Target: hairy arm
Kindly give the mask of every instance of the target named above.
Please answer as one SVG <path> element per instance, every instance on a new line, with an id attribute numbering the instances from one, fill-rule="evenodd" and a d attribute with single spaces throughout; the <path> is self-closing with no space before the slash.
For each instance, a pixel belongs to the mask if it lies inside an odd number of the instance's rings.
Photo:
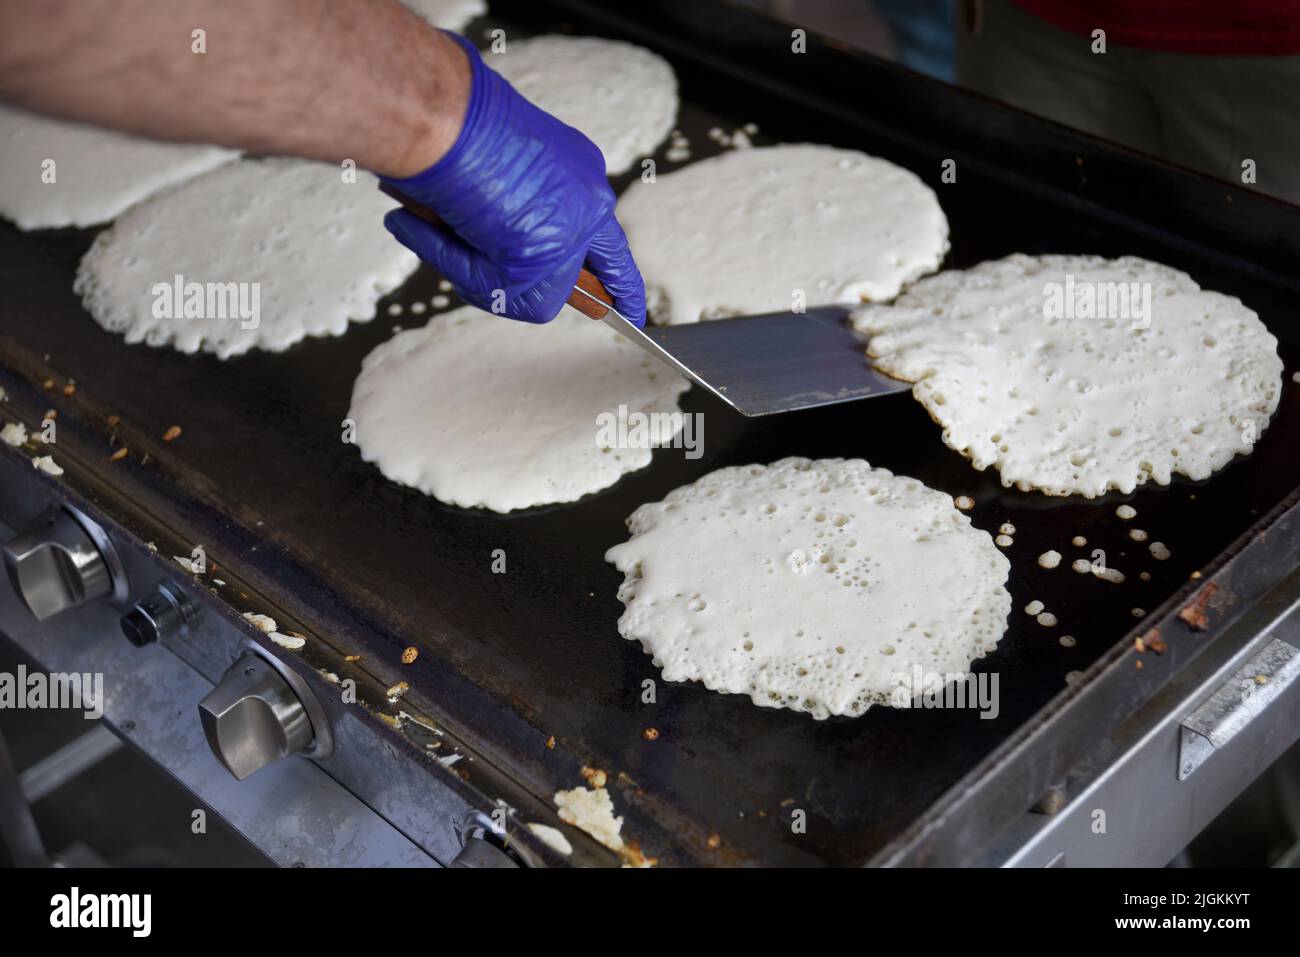
<path id="1" fill-rule="evenodd" d="M 464 118 L 470 86 L 469 64 L 462 48 L 394 0 L 0 0 L 0 99 L 22 107 L 163 139 L 207 142 L 250 151 L 356 163 L 381 174 L 402 177 L 420 172 L 441 158 L 456 140 Z M 203 30 L 206 52 L 194 52 L 196 30 Z"/>

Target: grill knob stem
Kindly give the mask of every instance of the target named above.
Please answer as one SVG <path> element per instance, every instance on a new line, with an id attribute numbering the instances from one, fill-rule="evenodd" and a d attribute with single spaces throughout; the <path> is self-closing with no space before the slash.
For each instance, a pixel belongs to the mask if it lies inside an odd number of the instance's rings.
<path id="1" fill-rule="evenodd" d="M 471 810 L 455 823 L 455 830 L 461 845 L 461 851 L 447 864 L 451 868 L 481 869 L 520 868 L 523 864 L 500 838 L 491 818 L 479 811 Z"/>
<path id="2" fill-rule="evenodd" d="M 305 707 L 283 676 L 260 655 L 248 652 L 238 659 L 225 674 L 220 682 L 199 704 L 199 713 L 207 740 L 214 754 L 236 779 L 243 780 L 259 769 L 286 757 L 308 750 L 314 741 L 313 727 Z"/>
<path id="3" fill-rule="evenodd" d="M 9 579 L 24 603 L 38 621 L 44 621 L 62 612 L 98 598 L 110 597 L 125 598 L 126 578 L 115 551 L 104 533 L 86 517 L 67 506 L 55 506 L 45 512 L 27 528 L 4 546 L 4 560 Z"/>
<path id="4" fill-rule="evenodd" d="M 134 645 L 141 647 L 164 639 L 183 636 L 187 632 L 191 613 L 191 606 L 185 597 L 167 582 L 159 582 L 154 589 L 122 617 L 120 624 L 125 637 Z"/>

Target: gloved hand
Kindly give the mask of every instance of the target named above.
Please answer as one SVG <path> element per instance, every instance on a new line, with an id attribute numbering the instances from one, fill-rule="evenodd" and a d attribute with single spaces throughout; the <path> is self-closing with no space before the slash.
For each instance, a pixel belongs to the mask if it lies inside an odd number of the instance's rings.
<path id="1" fill-rule="evenodd" d="M 438 269 L 464 300 L 480 308 L 537 324 L 550 321 L 565 303 L 584 263 L 604 283 L 620 313 L 642 327 L 645 317 L 645 290 L 624 234 L 613 215 L 615 196 L 607 180 L 603 154 L 586 136 L 528 102 L 484 62 L 468 39 L 451 33 L 465 50 L 472 68 L 472 85 L 464 124 L 455 145 L 438 163 L 414 177 L 384 180 L 437 213 L 450 229 L 437 229 L 405 210 L 394 210 L 385 216 L 385 225 L 401 243 Z"/>

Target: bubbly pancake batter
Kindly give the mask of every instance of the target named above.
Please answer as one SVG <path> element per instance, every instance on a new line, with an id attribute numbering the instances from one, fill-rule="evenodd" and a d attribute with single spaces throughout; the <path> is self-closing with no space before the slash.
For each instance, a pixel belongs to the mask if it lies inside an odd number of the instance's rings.
<path id="1" fill-rule="evenodd" d="M 786 458 L 770 466 L 725 467 L 636 510 L 628 520 L 631 539 L 608 550 L 606 558 L 627 576 L 618 593 L 626 608 L 617 625 L 623 637 L 639 641 L 668 681 L 695 680 L 718 692 L 749 695 L 756 705 L 808 712 L 816 718 L 861 714 L 873 704 L 888 702 L 917 669 L 944 674 L 968 672 L 971 661 L 993 651 L 1005 629 L 1012 601 L 1004 586 L 1010 565 L 985 532 L 975 528 L 947 495 L 859 460 Z"/>

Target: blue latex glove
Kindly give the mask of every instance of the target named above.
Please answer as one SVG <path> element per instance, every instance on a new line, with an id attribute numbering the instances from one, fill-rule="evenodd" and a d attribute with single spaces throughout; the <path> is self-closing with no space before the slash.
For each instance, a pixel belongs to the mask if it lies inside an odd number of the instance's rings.
<path id="1" fill-rule="evenodd" d="M 603 155 L 587 137 L 531 104 L 485 63 L 468 39 L 451 33 L 465 50 L 472 68 L 472 85 L 464 124 L 455 145 L 438 163 L 414 177 L 384 180 L 437 213 L 450 229 L 435 228 L 403 209 L 387 213 L 385 225 L 401 243 L 438 269 L 464 300 L 485 310 L 534 323 L 548 323 L 564 305 L 584 264 L 604 283 L 620 313 L 641 327 L 645 322 L 644 282 L 633 260 L 624 233 L 614 217 L 615 196 L 607 180 Z"/>

